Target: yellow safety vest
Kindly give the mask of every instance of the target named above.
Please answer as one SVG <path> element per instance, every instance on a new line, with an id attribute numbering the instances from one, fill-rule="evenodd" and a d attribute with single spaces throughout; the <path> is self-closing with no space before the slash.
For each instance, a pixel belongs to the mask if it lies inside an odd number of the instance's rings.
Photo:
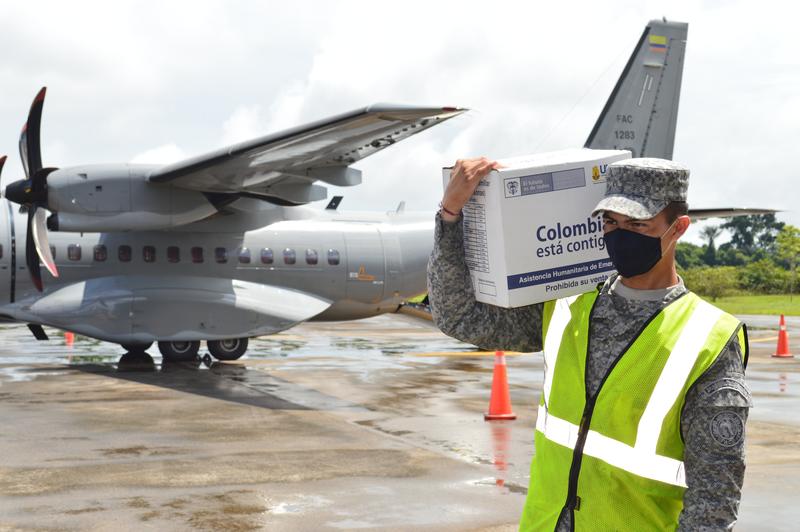
<path id="1" fill-rule="evenodd" d="M 598 530 L 662 531 L 676 529 L 686 487 L 683 462 L 684 446 L 681 433 L 680 418 L 686 394 L 694 382 L 710 367 L 733 336 L 738 334 L 743 354 L 748 354 L 745 330 L 737 319 L 704 301 L 693 293 L 685 294 L 651 317 L 640 333 L 613 363 L 594 396 L 587 396 L 585 377 L 591 316 L 599 292 L 593 292 L 545 303 L 543 323 L 545 378 L 535 431 L 535 455 L 532 463 L 530 486 L 519 530 L 554 530 L 562 513 L 571 511 L 575 530 Z"/>

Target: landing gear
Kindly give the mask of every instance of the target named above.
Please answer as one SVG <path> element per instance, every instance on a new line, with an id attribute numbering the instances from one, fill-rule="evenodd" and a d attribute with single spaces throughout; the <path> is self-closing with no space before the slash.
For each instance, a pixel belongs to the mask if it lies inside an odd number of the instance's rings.
<path id="1" fill-rule="evenodd" d="M 158 342 L 158 348 L 164 359 L 170 362 L 183 362 L 194 361 L 197 357 L 200 346 L 200 341 L 174 341 L 170 342 Z"/>
<path id="2" fill-rule="evenodd" d="M 248 346 L 248 338 L 240 338 L 236 339 L 214 340 L 207 341 L 207 346 L 211 355 L 217 359 L 223 361 L 230 361 L 239 359 L 246 351 Z"/>

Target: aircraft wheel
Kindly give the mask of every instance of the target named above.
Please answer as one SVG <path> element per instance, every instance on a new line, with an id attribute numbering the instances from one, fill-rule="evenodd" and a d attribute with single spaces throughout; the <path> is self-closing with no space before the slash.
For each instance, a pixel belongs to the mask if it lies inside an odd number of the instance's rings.
<path id="1" fill-rule="evenodd" d="M 239 338 L 237 339 L 213 340 L 207 341 L 207 347 L 212 356 L 219 360 L 230 361 L 239 359 L 246 351 L 248 347 L 248 338 Z"/>
<path id="2" fill-rule="evenodd" d="M 171 362 L 183 362 L 196 360 L 200 345 L 200 341 L 176 341 L 174 342 L 158 342 L 158 348 L 163 358 Z"/>
<path id="3" fill-rule="evenodd" d="M 136 343 L 120 344 L 126 351 L 133 353 L 143 353 L 147 351 L 153 345 L 153 341 L 148 343 Z"/>

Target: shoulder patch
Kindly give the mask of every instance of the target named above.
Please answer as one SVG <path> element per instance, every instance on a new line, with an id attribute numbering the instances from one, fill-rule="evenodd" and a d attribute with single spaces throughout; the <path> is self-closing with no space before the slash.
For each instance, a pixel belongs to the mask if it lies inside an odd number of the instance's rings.
<path id="1" fill-rule="evenodd" d="M 714 416 L 711 420 L 709 429 L 714 440 L 720 445 L 724 447 L 731 447 L 738 444 L 743 440 L 744 434 L 744 421 L 740 416 L 733 412 L 729 411 L 723 411 Z"/>
<path id="2" fill-rule="evenodd" d="M 736 392 L 746 399 L 750 400 L 750 392 L 742 381 L 734 377 L 723 377 L 705 385 L 700 393 L 700 397 L 704 399 L 708 399 L 722 391 L 729 391 Z"/>

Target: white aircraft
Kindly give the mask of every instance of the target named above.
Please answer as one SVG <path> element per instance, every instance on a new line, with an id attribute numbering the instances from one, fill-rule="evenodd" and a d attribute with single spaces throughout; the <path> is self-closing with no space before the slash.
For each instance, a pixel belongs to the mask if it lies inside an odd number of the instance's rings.
<path id="1" fill-rule="evenodd" d="M 27 323 L 38 339 L 46 339 L 45 325 L 120 344 L 132 351 L 144 351 L 156 340 L 164 358 L 178 360 L 195 357 L 203 339 L 213 357 L 230 361 L 245 353 L 249 337 L 275 333 L 306 320 L 347 320 L 395 311 L 405 299 L 423 292 L 433 224 L 430 215 L 404 213 L 339 213 L 332 202 L 325 211 L 301 205 L 325 197 L 326 190 L 315 181 L 343 186 L 360 184 L 360 172 L 349 165 L 384 148 L 464 112 L 455 108 L 423 108 L 377 105 L 257 139 L 172 165 L 90 165 L 59 169 L 42 167 L 39 134 L 45 92 L 43 88 L 34 101 L 20 139 L 20 152 L 27 178 L 7 185 L 0 212 L 0 318 Z M 43 283 L 40 261 L 53 276 Z M 27 207 L 27 219 L 10 202 Z"/>
<path id="2" fill-rule="evenodd" d="M 40 124 L 45 92 L 43 88 L 34 101 L 19 144 L 26 179 L 9 184 L 0 203 L 0 320 L 27 323 L 37 339 L 47 339 L 42 324 L 122 345 L 132 352 L 142 352 L 156 341 L 165 360 L 195 359 L 202 340 L 216 359 L 231 360 L 244 355 L 250 337 L 275 333 L 307 320 L 349 320 L 397 310 L 404 300 L 425 291 L 426 264 L 432 245 L 433 213 L 346 213 L 337 211 L 338 197 L 324 211 L 302 205 L 326 197 L 326 189 L 317 182 L 343 186 L 359 185 L 362 175 L 350 165 L 388 146 L 466 111 L 455 107 L 425 108 L 377 105 L 243 143 L 171 165 L 90 165 L 59 169 L 43 167 L 40 149 Z M 640 156 L 672 157 L 687 24 L 651 20 L 645 30 L 586 143 L 586 148 L 625 148 Z M 773 211 L 714 209 L 713 216 Z M 43 283 L 40 261 L 53 276 Z M 11 204 L 24 205 L 27 216 Z"/>

